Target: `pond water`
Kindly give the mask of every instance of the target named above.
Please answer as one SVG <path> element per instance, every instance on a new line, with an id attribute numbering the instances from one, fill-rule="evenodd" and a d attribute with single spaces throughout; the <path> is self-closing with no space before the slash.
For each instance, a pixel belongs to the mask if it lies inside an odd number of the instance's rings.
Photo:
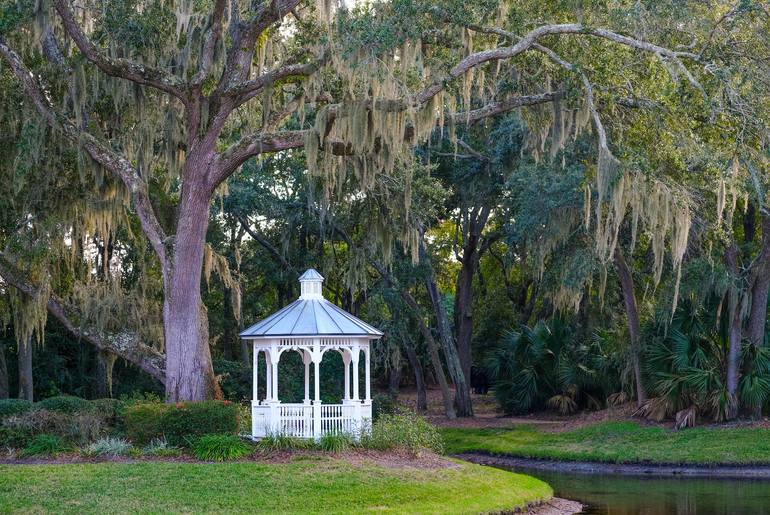
<path id="1" fill-rule="evenodd" d="M 514 470 L 542 479 L 551 485 L 558 497 L 576 500 L 586 505 L 583 513 L 609 515 L 757 515 L 770 514 L 770 480 L 725 480 L 694 478 L 658 478 L 565 473 L 523 469 L 518 467 Z"/>

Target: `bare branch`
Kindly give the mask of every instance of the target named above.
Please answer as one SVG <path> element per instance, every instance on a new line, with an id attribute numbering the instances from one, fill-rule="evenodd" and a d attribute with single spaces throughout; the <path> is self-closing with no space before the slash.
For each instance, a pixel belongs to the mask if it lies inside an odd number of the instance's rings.
<path id="1" fill-rule="evenodd" d="M 149 67 L 124 58 L 111 58 L 103 54 L 87 36 L 78 25 L 69 6 L 69 0 L 55 0 L 55 7 L 62 21 L 67 33 L 73 40 L 83 55 L 105 73 L 111 76 L 123 78 L 139 84 L 150 86 L 170 94 L 185 102 L 186 86 L 183 80 L 162 70 Z"/>
<path id="2" fill-rule="evenodd" d="M 108 145 L 98 140 L 92 135 L 80 129 L 62 114 L 55 111 L 48 98 L 38 84 L 35 78 L 22 62 L 21 58 L 0 39 L 0 55 L 9 65 L 14 74 L 21 83 L 27 95 L 45 121 L 51 128 L 60 130 L 67 139 L 80 146 L 94 159 L 117 178 L 122 181 L 131 193 L 133 205 L 140 220 L 143 229 L 158 257 L 165 273 L 167 269 L 167 257 L 165 244 L 166 236 L 154 213 L 149 197 L 147 186 L 127 158 L 111 149 Z"/>

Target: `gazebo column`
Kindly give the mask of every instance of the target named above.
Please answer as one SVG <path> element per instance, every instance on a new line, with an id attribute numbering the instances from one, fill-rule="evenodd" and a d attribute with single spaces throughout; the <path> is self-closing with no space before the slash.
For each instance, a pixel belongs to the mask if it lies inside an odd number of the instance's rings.
<path id="1" fill-rule="evenodd" d="M 320 347 L 320 338 L 313 338 L 313 346 L 312 359 L 314 366 L 314 390 L 313 413 L 313 435 L 316 440 L 320 439 L 322 434 L 321 429 L 321 410 L 320 387 L 320 365 L 322 358 Z"/>
<path id="2" fill-rule="evenodd" d="M 311 353 L 307 351 L 303 350 L 302 355 L 304 367 L 304 404 L 308 405 L 311 403 L 310 396 L 310 373 Z"/>
<path id="3" fill-rule="evenodd" d="M 280 357 L 277 346 L 275 342 L 271 342 L 269 367 L 271 370 L 270 376 L 271 382 L 271 396 L 269 401 L 270 411 L 270 424 L 269 422 L 270 431 L 273 435 L 280 433 L 281 429 L 278 394 L 278 364 Z"/>
<path id="4" fill-rule="evenodd" d="M 367 405 L 371 403 L 371 391 L 370 362 L 370 348 L 368 343 L 364 348 L 365 360 L 365 397 L 364 401 Z"/>
<path id="5" fill-rule="evenodd" d="M 265 356 L 266 368 L 265 391 L 265 395 L 264 402 L 267 403 L 272 399 L 272 368 L 270 356 L 270 352 L 267 350 L 264 351 Z"/>
<path id="6" fill-rule="evenodd" d="M 346 404 L 350 402 L 350 370 L 351 356 L 349 352 L 343 351 L 342 356 L 344 372 L 344 403 Z"/>
<path id="7" fill-rule="evenodd" d="M 257 404 L 259 403 L 258 388 L 258 359 L 259 353 L 255 340 L 253 343 L 253 399 Z"/>
<path id="8" fill-rule="evenodd" d="M 359 367 L 360 349 L 358 341 L 355 341 L 352 347 L 352 355 L 351 364 L 353 368 L 353 397 L 352 401 L 353 409 L 353 433 L 359 438 L 362 427 L 361 404 L 359 394 Z"/>

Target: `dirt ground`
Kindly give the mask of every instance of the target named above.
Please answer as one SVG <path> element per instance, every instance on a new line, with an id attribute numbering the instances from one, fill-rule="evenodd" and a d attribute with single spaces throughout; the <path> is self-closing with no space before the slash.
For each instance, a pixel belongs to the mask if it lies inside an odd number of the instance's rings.
<path id="1" fill-rule="evenodd" d="M 492 392 L 485 395 L 472 394 L 474 418 L 447 419 L 444 413 L 440 389 L 428 389 L 428 411 L 426 417 L 434 424 L 441 427 L 476 428 L 489 428 L 508 427 L 518 425 L 535 425 L 546 431 L 561 432 L 575 429 L 605 421 L 617 421 L 630 420 L 650 426 L 673 427 L 673 421 L 656 422 L 638 418 L 633 416 L 637 406 L 633 403 L 596 411 L 581 412 L 573 415 L 562 415 L 549 411 L 538 412 L 522 416 L 506 416 L 499 411 Z M 729 428 L 734 427 L 751 427 L 770 428 L 770 419 L 765 417 L 758 420 L 738 420 L 717 424 L 704 420 L 699 423 L 699 427 Z M 416 410 L 416 389 L 401 389 L 398 402 Z"/>

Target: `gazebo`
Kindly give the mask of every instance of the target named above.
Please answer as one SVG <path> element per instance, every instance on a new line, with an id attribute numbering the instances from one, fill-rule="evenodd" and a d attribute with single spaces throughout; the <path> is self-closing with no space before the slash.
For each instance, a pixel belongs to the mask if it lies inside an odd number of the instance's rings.
<path id="1" fill-rule="evenodd" d="M 278 434 L 306 438 L 320 438 L 323 434 L 343 432 L 358 435 L 361 429 L 371 418 L 370 342 L 380 338 L 383 333 L 325 299 L 322 292 L 323 276 L 311 267 L 300 277 L 301 295 L 297 300 L 240 333 L 241 338 L 253 341 L 253 371 L 252 438 L 262 438 L 269 434 Z M 283 403 L 279 400 L 278 383 L 278 366 L 281 355 L 287 351 L 296 351 L 301 355 L 304 366 L 304 403 Z M 341 353 L 345 371 L 344 396 L 340 404 L 322 404 L 320 394 L 320 365 L 325 353 L 331 350 Z M 265 398 L 260 400 L 258 394 L 258 357 L 260 352 L 264 352 L 266 364 Z M 363 350 L 365 364 L 365 393 L 362 401 L 359 391 L 359 358 Z M 310 397 L 310 368 L 313 364 L 313 398 Z"/>

